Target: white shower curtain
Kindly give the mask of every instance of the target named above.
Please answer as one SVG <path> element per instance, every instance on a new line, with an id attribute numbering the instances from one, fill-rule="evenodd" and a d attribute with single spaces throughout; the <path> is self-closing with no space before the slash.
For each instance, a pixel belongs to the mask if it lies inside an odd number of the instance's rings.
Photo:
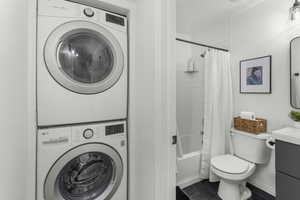
<path id="1" fill-rule="evenodd" d="M 219 180 L 210 170 L 210 162 L 211 158 L 218 155 L 222 155 L 229 152 L 229 145 L 230 131 L 233 115 L 232 101 L 233 97 L 232 92 L 232 79 L 230 63 L 230 53 L 214 50 L 210 50 L 206 53 L 205 60 L 205 85 L 204 120 L 204 127 L 203 144 L 201 168 L 200 172 L 203 179 L 208 179 L 212 182 Z"/>

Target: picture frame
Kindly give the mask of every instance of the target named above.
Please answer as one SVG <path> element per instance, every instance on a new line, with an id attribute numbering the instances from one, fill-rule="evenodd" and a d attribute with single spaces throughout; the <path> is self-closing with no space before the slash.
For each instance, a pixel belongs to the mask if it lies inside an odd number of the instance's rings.
<path id="1" fill-rule="evenodd" d="M 243 94 L 271 94 L 272 92 L 272 57 L 273 56 L 270 55 L 266 56 L 254 58 L 253 58 L 240 61 L 240 93 Z"/>

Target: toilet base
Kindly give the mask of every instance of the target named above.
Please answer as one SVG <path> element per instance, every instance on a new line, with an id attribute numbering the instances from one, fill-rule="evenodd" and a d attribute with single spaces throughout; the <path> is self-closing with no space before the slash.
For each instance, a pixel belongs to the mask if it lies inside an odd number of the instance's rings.
<path id="1" fill-rule="evenodd" d="M 223 200 L 246 200 L 250 198 L 251 198 L 252 194 L 250 190 L 246 186 L 246 182 L 241 182 L 226 180 L 221 180 L 220 183 L 218 191 L 218 196 Z"/>
<path id="2" fill-rule="evenodd" d="M 251 198 L 252 197 L 252 193 L 250 189 L 249 188 L 245 186 L 243 191 L 242 194 L 241 200 L 247 200 Z"/>

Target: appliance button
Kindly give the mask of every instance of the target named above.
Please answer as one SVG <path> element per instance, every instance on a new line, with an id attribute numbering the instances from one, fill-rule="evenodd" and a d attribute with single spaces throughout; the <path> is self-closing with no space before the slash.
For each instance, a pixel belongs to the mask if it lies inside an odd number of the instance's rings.
<path id="1" fill-rule="evenodd" d="M 95 13 L 91 8 L 85 8 L 84 10 L 84 14 L 88 17 L 93 17 Z"/>
<path id="2" fill-rule="evenodd" d="M 125 140 L 122 140 L 121 143 L 121 147 L 124 147 L 126 144 Z"/>
<path id="3" fill-rule="evenodd" d="M 83 136 L 85 139 L 91 139 L 94 135 L 94 131 L 91 129 L 86 129 L 85 131 L 84 129 Z"/>

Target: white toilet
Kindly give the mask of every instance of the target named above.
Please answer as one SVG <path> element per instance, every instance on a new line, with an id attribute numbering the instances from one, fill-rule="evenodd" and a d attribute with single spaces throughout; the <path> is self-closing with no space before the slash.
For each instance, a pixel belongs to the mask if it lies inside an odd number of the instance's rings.
<path id="1" fill-rule="evenodd" d="M 214 173 L 221 179 L 219 187 L 218 192 L 219 197 L 224 200 L 245 200 L 250 198 L 252 194 L 250 190 L 246 186 L 247 180 L 254 172 L 256 168 L 256 164 L 265 164 L 269 161 L 270 157 L 271 150 L 266 146 L 266 140 L 271 136 L 268 134 L 264 134 L 256 135 L 248 133 L 235 130 L 231 130 L 231 138 L 233 149 L 233 155 L 225 155 L 213 157 L 211 160 L 211 168 Z"/>

